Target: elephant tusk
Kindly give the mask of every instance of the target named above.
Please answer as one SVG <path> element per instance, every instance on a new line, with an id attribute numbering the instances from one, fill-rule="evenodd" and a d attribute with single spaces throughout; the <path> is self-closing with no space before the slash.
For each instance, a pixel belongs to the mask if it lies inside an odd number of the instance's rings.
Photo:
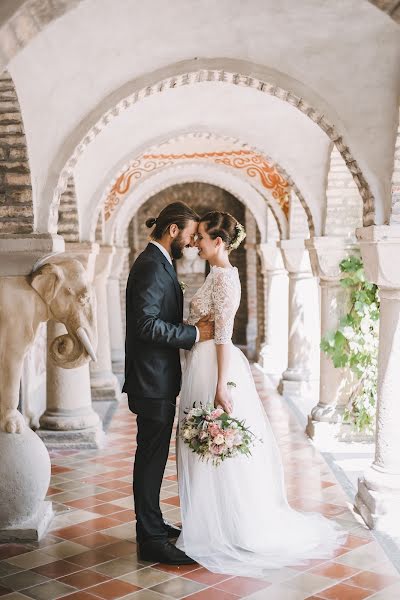
<path id="1" fill-rule="evenodd" d="M 83 327 L 79 327 L 76 332 L 76 334 L 79 340 L 80 340 L 88 354 L 95 363 L 97 359 L 97 358 L 94 350 L 87 334 L 84 328 Z"/>

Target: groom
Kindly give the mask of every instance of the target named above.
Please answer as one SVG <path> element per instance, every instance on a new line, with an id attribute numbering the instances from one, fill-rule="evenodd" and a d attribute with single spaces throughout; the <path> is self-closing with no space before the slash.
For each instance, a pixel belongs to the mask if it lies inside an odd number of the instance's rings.
<path id="1" fill-rule="evenodd" d="M 171 260 L 182 258 L 184 247 L 194 245 L 199 219 L 198 215 L 183 203 L 178 202 L 166 206 L 157 218 L 146 220 L 147 227 L 154 227 L 149 244 L 136 260 L 129 274 L 126 293 L 126 335 L 125 380 L 123 391 L 127 393 L 130 410 L 137 414 L 137 442 L 133 478 L 137 539 L 140 559 L 176 565 L 194 563 L 187 555 L 170 543 L 169 539 L 178 537 L 181 530 L 163 520 L 159 502 L 161 484 L 168 456 L 175 411 L 176 397 L 179 393 L 181 384 L 180 348 L 189 350 L 197 342 L 214 338 L 213 323 L 204 318 L 194 326 L 183 324 L 183 295 Z"/>

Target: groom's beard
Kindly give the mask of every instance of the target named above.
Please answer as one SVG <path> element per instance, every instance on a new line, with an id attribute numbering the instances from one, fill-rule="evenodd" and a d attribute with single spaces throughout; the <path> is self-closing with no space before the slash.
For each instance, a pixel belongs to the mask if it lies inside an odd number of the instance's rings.
<path id="1" fill-rule="evenodd" d="M 177 237 L 178 238 L 173 239 L 171 243 L 171 253 L 172 257 L 176 260 L 182 258 L 183 256 L 183 250 L 186 245 L 182 240 L 182 237 L 180 232 Z"/>

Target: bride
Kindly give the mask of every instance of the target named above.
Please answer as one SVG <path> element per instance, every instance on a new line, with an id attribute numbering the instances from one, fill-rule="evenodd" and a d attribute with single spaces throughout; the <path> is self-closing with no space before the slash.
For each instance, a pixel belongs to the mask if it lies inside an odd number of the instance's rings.
<path id="1" fill-rule="evenodd" d="M 336 524 L 318 514 L 297 512 L 290 507 L 286 498 L 280 454 L 269 423 L 256 390 L 248 362 L 243 353 L 231 343 L 235 315 L 240 303 L 241 289 L 238 271 L 229 261 L 229 253 L 237 247 L 245 236 L 244 229 L 230 214 L 216 211 L 205 214 L 199 223 L 197 245 L 200 257 L 209 262 L 210 272 L 201 288 L 195 294 L 190 304 L 189 324 L 194 324 L 203 316 L 210 314 L 215 322 L 215 339 L 196 344 L 187 355 L 180 397 L 179 422 L 185 417 L 185 412 L 193 407 L 213 403 L 240 420 L 244 419 L 246 424 L 261 442 L 255 442 L 251 457 L 239 456 L 225 460 L 219 467 L 202 461 L 179 439 L 177 446 L 178 477 L 182 519 L 182 531 L 175 545 L 197 562 L 213 572 L 254 577 L 262 577 L 266 570 L 299 563 L 311 559 L 330 558 L 346 536 Z M 227 385 L 231 380 L 237 384 L 232 393 Z"/>

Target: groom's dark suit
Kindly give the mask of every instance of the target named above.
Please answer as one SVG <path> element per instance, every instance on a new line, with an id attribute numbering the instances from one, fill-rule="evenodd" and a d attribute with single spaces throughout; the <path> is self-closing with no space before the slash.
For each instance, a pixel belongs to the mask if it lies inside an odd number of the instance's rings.
<path id="1" fill-rule="evenodd" d="M 137 415 L 137 447 L 134 470 L 134 492 L 138 542 L 167 538 L 159 505 L 159 493 L 167 459 L 175 411 L 175 403 L 181 387 L 181 372 L 179 349 L 190 349 L 195 343 L 197 331 L 195 327 L 182 324 L 183 314 L 183 296 L 174 268 L 158 247 L 150 243 L 134 263 L 129 275 L 126 294 L 126 334 L 125 381 L 123 389 L 128 395 L 129 407 Z"/>

